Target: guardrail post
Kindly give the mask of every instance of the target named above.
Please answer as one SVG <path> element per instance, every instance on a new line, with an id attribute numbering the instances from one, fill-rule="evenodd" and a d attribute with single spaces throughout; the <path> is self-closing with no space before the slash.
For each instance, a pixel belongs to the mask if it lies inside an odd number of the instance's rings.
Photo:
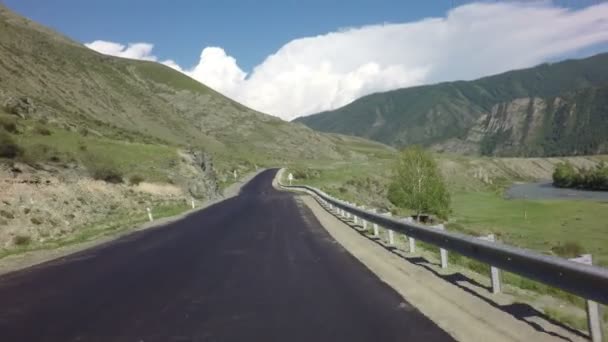
<path id="1" fill-rule="evenodd" d="M 490 265 L 490 271 L 492 290 L 492 294 L 496 294 L 501 292 L 501 273 L 500 269 L 494 266 Z M 479 239 L 487 241 L 494 242 L 496 241 L 495 236 L 494 234 L 488 234 L 490 235 L 478 237 Z"/>
<path id="2" fill-rule="evenodd" d="M 415 239 L 409 236 L 406 236 L 408 240 L 409 246 L 409 253 L 415 253 L 416 246 Z M 410 217 L 407 217 L 403 220 L 408 223 L 412 223 L 413 221 L 414 220 Z"/>
<path id="3" fill-rule="evenodd" d="M 353 213 L 354 224 L 357 225 L 358 223 L 358 217 L 354 214 Z M 356 206 L 358 205 L 354 204 L 355 207 L 358 207 Z"/>
<path id="4" fill-rule="evenodd" d="M 392 230 L 388 229 L 387 228 L 388 234 L 389 245 L 394 245 L 394 232 Z M 392 215 L 389 211 L 388 213 L 384 214 L 389 217 L 392 217 Z"/>
<path id="5" fill-rule="evenodd" d="M 153 216 L 150 208 L 148 207 L 146 208 L 149 220 L 151 223 L 153 220 Z"/>
<path id="6" fill-rule="evenodd" d="M 448 267 L 448 253 L 446 249 L 440 248 L 440 252 L 441 268 L 445 269 L 446 268 Z M 441 230 L 445 230 L 445 228 L 443 224 L 440 224 L 432 227 Z"/>
<path id="7" fill-rule="evenodd" d="M 373 223 L 373 229 L 375 238 L 376 237 L 379 235 L 379 229 L 377 224 L 375 223 Z M 377 213 L 377 209 L 372 209 L 370 210 L 374 213 Z"/>
<path id="8" fill-rule="evenodd" d="M 365 219 L 361 218 L 362 223 L 362 227 L 365 231 L 367 228 L 367 221 Z M 365 206 L 361 206 L 361 209 L 364 210 L 366 209 Z"/>
<path id="9" fill-rule="evenodd" d="M 598 303 L 594 301 L 590 300 L 586 300 L 587 318 L 588 324 L 588 328 L 592 342 L 602 342 L 602 332 L 600 312 Z M 569 260 L 580 263 L 591 265 L 593 264 L 591 254 L 584 254 L 576 258 L 569 259 Z"/>

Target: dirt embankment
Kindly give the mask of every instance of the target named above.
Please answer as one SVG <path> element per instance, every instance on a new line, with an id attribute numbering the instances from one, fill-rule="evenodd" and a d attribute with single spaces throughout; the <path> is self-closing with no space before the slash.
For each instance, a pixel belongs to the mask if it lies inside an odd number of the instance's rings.
<path id="1" fill-rule="evenodd" d="M 68 181 L 64 175 L 33 169 L 25 165 L 0 165 L 0 182 L 2 190 L 0 194 L 0 246 L 6 248 L 33 243 L 43 243 L 47 240 L 63 237 L 85 228 L 98 222 L 136 213 L 145 213 L 147 207 L 154 208 L 163 205 L 185 203 L 189 197 L 182 189 L 174 185 L 166 184 L 140 183 L 139 185 L 113 184 L 76 176 Z"/>

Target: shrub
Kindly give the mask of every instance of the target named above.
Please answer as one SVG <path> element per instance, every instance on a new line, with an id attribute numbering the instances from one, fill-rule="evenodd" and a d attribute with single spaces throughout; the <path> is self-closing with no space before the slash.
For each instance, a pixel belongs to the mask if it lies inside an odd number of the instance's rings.
<path id="1" fill-rule="evenodd" d="M 558 164 L 553 174 L 553 184 L 558 187 L 571 188 L 577 188 L 595 190 L 608 190 L 608 166 L 603 162 L 599 164 L 594 168 L 593 168 L 576 170 L 569 162 Z"/>
<path id="2" fill-rule="evenodd" d="M 123 177 L 122 173 L 118 170 L 111 166 L 99 166 L 91 169 L 91 175 L 94 179 L 98 180 L 102 180 L 108 183 L 118 184 L 123 182 Z"/>
<path id="3" fill-rule="evenodd" d="M 562 245 L 560 244 L 551 248 L 552 252 L 559 256 L 569 258 L 576 257 L 580 255 L 585 253 L 584 248 L 575 242 L 569 241 Z"/>
<path id="4" fill-rule="evenodd" d="M 14 219 L 14 217 L 13 213 L 9 212 L 10 211 L 0 210 L 0 216 L 10 219 Z"/>
<path id="5" fill-rule="evenodd" d="M 19 246 L 28 245 L 31 241 L 31 240 L 30 236 L 24 235 L 17 235 L 13 237 L 13 242 L 14 244 Z"/>
<path id="6" fill-rule="evenodd" d="M 23 158 L 23 162 L 35 168 L 39 162 L 51 161 L 56 160 L 60 160 L 59 156 L 59 152 L 53 147 L 49 145 L 43 144 L 34 144 L 26 149 Z"/>
<path id="7" fill-rule="evenodd" d="M 23 154 L 23 149 L 15 142 L 9 134 L 5 132 L 0 130 L 0 158 L 6 158 L 13 159 Z"/>
<path id="8" fill-rule="evenodd" d="M 129 179 L 129 183 L 132 185 L 138 185 L 142 182 L 144 181 L 144 177 L 143 177 L 140 175 L 132 175 Z"/>
<path id="9" fill-rule="evenodd" d="M 34 133 L 41 135 L 48 136 L 52 134 L 52 132 L 47 128 L 41 125 L 36 125 L 34 128 Z"/>
<path id="10" fill-rule="evenodd" d="M 44 221 L 40 218 L 36 217 L 32 217 L 30 220 L 32 224 L 39 225 L 41 225 L 43 222 Z"/>
<path id="11" fill-rule="evenodd" d="M 5 116 L 0 116 L 0 127 L 1 127 L 6 131 L 12 133 L 17 133 L 18 131 L 16 122 L 14 118 L 10 118 Z"/>

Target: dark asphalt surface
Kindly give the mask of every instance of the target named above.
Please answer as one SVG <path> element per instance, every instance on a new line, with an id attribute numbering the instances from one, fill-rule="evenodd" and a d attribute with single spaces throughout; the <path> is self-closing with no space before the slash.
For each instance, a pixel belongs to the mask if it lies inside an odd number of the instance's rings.
<path id="1" fill-rule="evenodd" d="M 383 341 L 444 341 L 452 339 L 369 271 L 334 241 L 320 225 L 308 208 L 300 206 L 292 194 L 277 191 L 270 186 L 275 170 L 262 173 L 245 186 L 239 196 L 215 205 L 164 227 L 138 232 L 102 246 L 0 277 L 0 341 L 134 341 Z"/>

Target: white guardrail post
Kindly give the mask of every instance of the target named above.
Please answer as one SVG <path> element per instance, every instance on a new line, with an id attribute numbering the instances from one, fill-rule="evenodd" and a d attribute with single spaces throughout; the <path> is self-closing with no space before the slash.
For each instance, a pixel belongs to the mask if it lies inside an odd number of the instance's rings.
<path id="1" fill-rule="evenodd" d="M 490 273 L 492 289 L 492 294 L 496 294 L 501 292 L 501 273 L 500 269 L 494 266 L 490 265 Z M 495 242 L 496 241 L 495 236 L 494 234 L 490 234 L 486 236 L 482 236 L 478 237 L 479 239 L 491 242 Z"/>
<path id="2" fill-rule="evenodd" d="M 368 229 L 367 228 L 367 221 L 365 219 L 361 218 L 362 224 L 363 231 L 364 230 Z M 366 209 L 365 206 L 361 206 L 361 209 L 364 210 Z"/>
<path id="3" fill-rule="evenodd" d="M 586 300 L 587 319 L 588 323 L 588 328 L 592 342 L 602 342 L 602 332 L 600 312 L 598 303 L 594 301 L 590 300 Z M 593 263 L 591 254 L 584 254 L 576 258 L 569 259 L 569 260 L 583 264 L 592 265 Z"/>
<path id="4" fill-rule="evenodd" d="M 388 242 L 390 246 L 394 245 L 394 234 L 393 230 L 387 229 L 386 229 L 388 232 Z M 389 217 L 392 217 L 392 215 L 389 211 L 388 213 L 384 214 Z"/>
<path id="5" fill-rule="evenodd" d="M 440 258 L 441 268 L 445 269 L 446 268 L 448 267 L 448 251 L 442 248 L 440 248 Z M 445 230 L 445 228 L 443 224 L 439 224 L 431 227 L 441 230 Z"/>
<path id="6" fill-rule="evenodd" d="M 377 237 L 379 236 L 379 228 L 377 224 L 375 223 L 373 223 L 373 228 L 374 236 Z M 374 213 L 377 213 L 377 209 L 372 209 L 370 210 Z"/>
<path id="7" fill-rule="evenodd" d="M 415 253 L 416 247 L 416 242 L 414 238 L 410 236 L 406 236 L 408 240 L 409 247 L 408 252 L 411 253 Z M 403 220 L 407 223 L 413 223 L 413 221 L 414 221 L 412 217 L 407 217 Z"/>

